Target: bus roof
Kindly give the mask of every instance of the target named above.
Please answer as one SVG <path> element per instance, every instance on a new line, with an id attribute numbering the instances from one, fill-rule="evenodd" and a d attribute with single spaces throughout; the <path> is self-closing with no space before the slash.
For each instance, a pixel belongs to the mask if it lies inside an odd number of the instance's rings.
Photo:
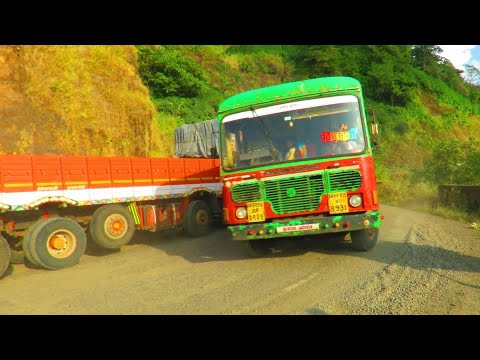
<path id="1" fill-rule="evenodd" d="M 281 84 L 247 91 L 233 96 L 222 102 L 219 106 L 219 113 L 240 109 L 254 105 L 256 106 L 271 103 L 282 102 L 288 99 L 294 99 L 300 97 L 309 97 L 318 96 L 328 92 L 349 91 L 361 92 L 361 86 L 358 80 L 350 77 L 324 77 Z"/>

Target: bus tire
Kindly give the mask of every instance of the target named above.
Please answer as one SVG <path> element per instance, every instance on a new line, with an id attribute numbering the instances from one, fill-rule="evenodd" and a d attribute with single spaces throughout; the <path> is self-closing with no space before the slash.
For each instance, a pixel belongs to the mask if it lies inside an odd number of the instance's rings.
<path id="1" fill-rule="evenodd" d="M 205 201 L 201 200 L 194 200 L 188 204 L 187 209 L 185 216 L 184 227 L 186 234 L 192 237 L 198 237 L 206 235 L 210 233 L 212 229 L 212 217 L 211 210 Z"/>
<path id="2" fill-rule="evenodd" d="M 369 228 L 361 230 L 353 231 L 350 234 L 352 241 L 352 245 L 355 250 L 362 251 L 367 251 L 372 249 L 376 245 L 378 237 L 378 228 Z"/>
<path id="3" fill-rule="evenodd" d="M 264 240 L 248 240 L 242 241 L 245 250 L 248 256 L 253 257 L 261 257 L 266 256 L 272 253 L 271 249 L 272 245 L 272 240 L 270 239 L 266 239 Z"/>
<path id="4" fill-rule="evenodd" d="M 93 215 L 88 228 L 90 236 L 95 243 L 103 248 L 110 249 L 118 249 L 130 242 L 135 232 L 135 222 L 133 216 L 125 206 L 118 204 L 111 204 L 100 207 L 96 210 Z"/>
<path id="5" fill-rule="evenodd" d="M 71 219 L 61 218 L 51 218 L 40 221 L 32 231 L 27 242 L 27 248 L 36 263 L 41 267 L 51 270 L 56 270 L 70 267 L 78 263 L 86 248 L 86 235 L 83 229 L 78 223 Z"/>
<path id="6" fill-rule="evenodd" d="M 321 235 L 323 240 L 324 245 L 328 248 L 338 248 L 340 245 L 345 239 L 346 233 L 327 233 L 329 234 Z"/>
<path id="7" fill-rule="evenodd" d="M 10 247 L 7 241 L 0 234 L 0 277 L 4 274 L 8 267 L 10 263 L 11 252 L 10 251 Z"/>

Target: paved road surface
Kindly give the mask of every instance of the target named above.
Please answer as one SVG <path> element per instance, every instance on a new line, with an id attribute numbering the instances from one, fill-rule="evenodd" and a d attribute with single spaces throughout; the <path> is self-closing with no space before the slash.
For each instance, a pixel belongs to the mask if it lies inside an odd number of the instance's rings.
<path id="1" fill-rule="evenodd" d="M 321 239 L 282 239 L 272 255 L 264 258 L 248 258 L 240 243 L 228 240 L 226 230 L 216 230 L 213 235 L 192 240 L 177 233 L 168 234 L 139 233 L 133 243 L 114 253 L 91 248 L 75 267 L 58 271 L 39 270 L 20 265 L 11 266 L 0 282 L 0 314 L 480 314 L 480 231 L 467 228 L 462 224 L 422 213 L 384 205 L 380 211 L 385 217 L 377 245 L 372 251 L 365 253 L 352 251 L 348 240 L 335 246 Z"/>

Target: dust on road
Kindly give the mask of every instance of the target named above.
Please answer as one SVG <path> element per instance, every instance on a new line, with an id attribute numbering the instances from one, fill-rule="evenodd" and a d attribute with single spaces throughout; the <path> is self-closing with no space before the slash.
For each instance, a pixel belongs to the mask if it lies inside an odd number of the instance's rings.
<path id="1" fill-rule="evenodd" d="M 460 223 L 417 212 L 384 205 L 380 212 L 386 217 L 381 229 L 377 246 L 370 252 L 356 252 L 351 249 L 349 241 L 334 245 L 324 239 L 283 239 L 278 242 L 272 255 L 264 258 L 249 258 L 240 243 L 229 240 L 225 230 L 217 230 L 212 235 L 192 240 L 179 234 L 139 233 L 133 243 L 116 252 L 94 249 L 88 252 L 75 267 L 57 271 L 30 269 L 23 265 L 12 265 L 0 282 L 0 314 L 480 314 L 480 231 L 471 229 Z"/>

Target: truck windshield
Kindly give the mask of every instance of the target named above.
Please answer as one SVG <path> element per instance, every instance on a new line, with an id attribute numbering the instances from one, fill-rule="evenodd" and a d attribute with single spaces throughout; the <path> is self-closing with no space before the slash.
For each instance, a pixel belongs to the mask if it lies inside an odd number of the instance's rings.
<path id="1" fill-rule="evenodd" d="M 224 118 L 221 125 L 222 143 L 222 165 L 225 170 L 233 170 L 262 165 L 298 161 L 302 159 L 325 158 L 362 153 L 365 149 L 365 132 L 357 98 L 352 95 L 345 95 L 326 98 L 306 100 L 277 105 L 229 115 Z"/>

